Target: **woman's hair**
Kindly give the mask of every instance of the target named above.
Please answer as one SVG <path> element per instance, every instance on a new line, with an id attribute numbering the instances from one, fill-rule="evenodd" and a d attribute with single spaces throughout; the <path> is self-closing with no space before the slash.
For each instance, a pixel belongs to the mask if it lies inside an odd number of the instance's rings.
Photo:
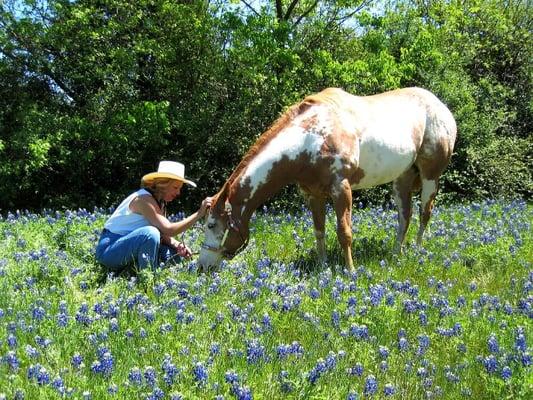
<path id="1" fill-rule="evenodd" d="M 166 178 L 156 178 L 151 181 L 147 182 L 141 182 L 141 188 L 145 188 L 150 190 L 155 198 L 159 199 L 164 191 L 173 183 L 174 179 Z"/>

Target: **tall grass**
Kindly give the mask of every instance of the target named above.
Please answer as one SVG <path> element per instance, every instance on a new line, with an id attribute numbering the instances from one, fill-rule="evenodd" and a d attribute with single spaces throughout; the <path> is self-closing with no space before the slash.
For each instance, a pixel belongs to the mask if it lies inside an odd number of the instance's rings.
<path id="1" fill-rule="evenodd" d="M 263 211 L 253 218 L 250 246 L 240 255 L 209 275 L 198 273 L 195 261 L 150 272 L 107 276 L 94 260 L 93 253 L 107 210 L 30 213 L 26 212 L 8 213 L 0 221 L 0 399 L 103 399 L 351 399 L 364 398 L 433 399 L 530 399 L 533 393 L 531 366 L 533 285 L 532 207 L 521 201 L 490 201 L 436 208 L 423 249 L 408 243 L 403 256 L 392 255 L 397 215 L 389 208 L 355 209 L 353 216 L 355 272 L 343 271 L 332 213 L 327 223 L 328 267 L 315 263 L 313 224 L 307 209 L 296 215 Z M 202 237 L 200 226 L 187 232 L 185 240 L 198 251 Z M 416 229 L 412 226 L 407 239 L 412 244 Z"/>

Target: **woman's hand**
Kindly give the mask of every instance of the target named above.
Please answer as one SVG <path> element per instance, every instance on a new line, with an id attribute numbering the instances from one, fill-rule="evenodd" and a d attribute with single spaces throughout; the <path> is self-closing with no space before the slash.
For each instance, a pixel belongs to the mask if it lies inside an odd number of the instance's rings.
<path id="1" fill-rule="evenodd" d="M 192 252 L 190 248 L 183 243 L 181 242 L 179 242 L 176 248 L 177 254 L 182 257 L 184 258 L 188 258 L 192 256 Z"/>
<path id="2" fill-rule="evenodd" d="M 170 238 L 170 247 L 172 247 L 180 257 L 187 258 L 191 257 L 192 253 L 191 249 L 182 242 L 180 242 L 174 238 Z"/>
<path id="3" fill-rule="evenodd" d="M 205 216 L 207 212 L 207 210 L 211 207 L 212 203 L 212 198 L 210 197 L 206 197 L 202 202 L 199 210 L 198 211 L 198 216 L 201 218 Z"/>

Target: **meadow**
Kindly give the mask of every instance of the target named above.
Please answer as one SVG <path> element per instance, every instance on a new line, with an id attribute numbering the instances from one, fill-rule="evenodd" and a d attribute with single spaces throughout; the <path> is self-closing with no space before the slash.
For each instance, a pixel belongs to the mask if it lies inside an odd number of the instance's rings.
<path id="1" fill-rule="evenodd" d="M 116 276 L 106 275 L 94 260 L 93 251 L 109 209 L 5 213 L 0 219 L 0 399 L 323 399 L 533 399 L 532 349 L 533 285 L 533 207 L 522 200 L 487 201 L 436 207 L 423 248 L 413 245 L 418 220 L 414 216 L 404 254 L 397 256 L 392 253 L 397 213 L 390 207 L 355 207 L 353 216 L 355 271 L 349 272 L 338 265 L 341 259 L 335 235 L 335 222 L 330 211 L 327 224 L 328 266 L 316 264 L 312 220 L 308 209 L 293 214 L 264 208 L 253 219 L 250 243 L 243 253 L 209 274 L 199 273 L 195 259 L 174 266 Z M 194 251 L 198 251 L 203 238 L 200 224 L 183 237 Z"/>

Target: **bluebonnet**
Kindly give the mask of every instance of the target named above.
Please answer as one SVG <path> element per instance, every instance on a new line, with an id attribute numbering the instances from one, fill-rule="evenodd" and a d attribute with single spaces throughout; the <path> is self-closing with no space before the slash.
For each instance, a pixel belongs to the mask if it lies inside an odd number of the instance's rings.
<path id="1" fill-rule="evenodd" d="M 348 369 L 348 373 L 351 375 L 354 375 L 359 377 L 363 375 L 364 369 L 363 365 L 360 363 L 356 363 L 354 366 Z"/>
<path id="2" fill-rule="evenodd" d="M 259 340 L 255 338 L 247 342 L 246 357 L 248 363 L 253 364 L 266 360 L 266 355 L 265 348 L 259 341 Z"/>
<path id="3" fill-rule="evenodd" d="M 169 384 L 169 386 L 173 384 L 177 375 L 179 375 L 180 371 L 172 361 L 171 357 L 167 354 L 164 359 L 161 367 L 164 373 L 163 379 L 168 386 Z"/>
<path id="4" fill-rule="evenodd" d="M 198 384 L 203 385 L 207 383 L 208 377 L 208 373 L 207 368 L 200 362 L 198 362 L 194 365 L 193 370 L 193 375 L 194 379 Z"/>
<path id="5" fill-rule="evenodd" d="M 389 349 L 387 347 L 383 346 L 380 345 L 378 349 L 379 354 L 382 358 L 387 359 L 389 355 Z"/>
<path id="6" fill-rule="evenodd" d="M 340 314 L 338 310 L 333 310 L 331 317 L 332 325 L 337 328 L 340 326 Z"/>
<path id="7" fill-rule="evenodd" d="M 51 385 L 58 393 L 62 395 L 63 394 L 65 393 L 65 388 L 63 380 L 61 377 L 57 377 L 52 380 Z"/>
<path id="8" fill-rule="evenodd" d="M 281 359 L 285 358 L 291 355 L 299 356 L 303 356 L 304 350 L 302 346 L 299 342 L 295 341 L 291 344 L 281 344 L 277 346 L 276 350 L 277 356 Z"/>
<path id="9" fill-rule="evenodd" d="M 524 352 L 527 350 L 527 346 L 525 334 L 523 333 L 522 329 L 519 328 L 516 333 L 514 346 L 517 351 Z"/>
<path id="10" fill-rule="evenodd" d="M 65 313 L 60 313 L 56 315 L 56 321 L 58 326 L 61 327 L 66 327 L 68 324 L 69 320 L 69 316 Z"/>
<path id="11" fill-rule="evenodd" d="M 408 350 L 408 342 L 406 338 L 404 337 L 400 337 L 398 343 L 398 349 L 403 352 Z"/>
<path id="12" fill-rule="evenodd" d="M 26 350 L 26 354 L 31 358 L 37 358 L 39 355 L 39 351 L 31 345 L 27 344 L 25 350 Z"/>
<path id="13" fill-rule="evenodd" d="M 239 383 L 240 381 L 240 379 L 238 375 L 235 371 L 231 370 L 225 373 L 225 381 L 231 385 L 234 385 Z"/>
<path id="14" fill-rule="evenodd" d="M 48 385 L 50 382 L 50 376 L 48 372 L 44 367 L 39 364 L 34 364 L 36 365 L 31 365 L 28 369 L 28 371 L 27 375 L 29 380 L 36 380 L 38 384 L 38 385 L 42 386 L 43 385 Z"/>
<path id="15" fill-rule="evenodd" d="M 368 327 L 365 325 L 360 325 L 352 324 L 350 327 L 349 331 L 350 335 L 354 337 L 359 340 L 365 340 L 369 339 L 369 334 Z"/>
<path id="16" fill-rule="evenodd" d="M 83 362 L 83 358 L 79 353 L 75 353 L 72 357 L 71 361 L 71 365 L 76 369 L 80 368 L 80 367 Z"/>
<path id="17" fill-rule="evenodd" d="M 14 351 L 8 351 L 7 355 L 4 357 L 5 361 L 10 368 L 10 369 L 14 371 L 18 370 L 20 363 L 20 362 Z"/>
<path id="18" fill-rule="evenodd" d="M 16 347 L 17 345 L 17 341 L 16 337 L 12 334 L 10 333 L 8 336 L 6 342 L 7 340 L 8 347 L 12 349 Z"/>
<path id="19" fill-rule="evenodd" d="M 509 366 L 505 366 L 502 368 L 501 375 L 502 379 L 506 380 L 505 381 L 509 380 L 512 376 L 512 371 L 510 367 Z"/>
<path id="20" fill-rule="evenodd" d="M 129 371 L 128 375 L 128 379 L 130 383 L 137 386 L 141 386 L 142 384 L 142 374 L 141 370 L 138 367 L 134 367 Z"/>
<path id="21" fill-rule="evenodd" d="M 497 370 L 498 366 L 498 362 L 495 356 L 491 354 L 487 357 L 486 357 L 482 360 L 486 370 L 489 373 L 495 373 Z"/>
<path id="22" fill-rule="evenodd" d="M 487 342 L 488 348 L 490 353 L 499 353 L 500 350 L 498 341 L 495 335 L 493 334 L 491 334 L 488 339 Z"/>
<path id="23" fill-rule="evenodd" d="M 46 315 L 46 313 L 45 309 L 41 306 L 36 306 L 38 307 L 34 307 L 32 311 L 32 318 L 36 320 L 40 321 L 44 319 Z"/>
<path id="24" fill-rule="evenodd" d="M 146 400 L 160 400 L 164 399 L 165 395 L 165 393 L 160 388 L 156 387 L 154 387 L 152 391 L 146 398 Z"/>
<path id="25" fill-rule="evenodd" d="M 113 395 L 117 394 L 118 390 L 118 386 L 116 384 L 112 384 L 107 387 L 107 392 L 109 395 Z"/>
<path id="26" fill-rule="evenodd" d="M 253 395 L 251 390 L 249 387 L 245 386 L 233 385 L 231 391 L 233 393 L 237 400 L 251 400 L 253 399 Z"/>
<path id="27" fill-rule="evenodd" d="M 143 376 L 147 385 L 151 387 L 155 387 L 157 380 L 157 375 L 155 369 L 151 366 L 145 366 Z"/>
<path id="28" fill-rule="evenodd" d="M 395 394 L 396 394 L 397 390 L 395 386 L 393 384 L 389 383 L 387 383 L 384 387 L 383 392 L 385 396 L 391 396 Z"/>
<path id="29" fill-rule="evenodd" d="M 378 387 L 378 384 L 376 379 L 374 375 L 370 375 L 369 374 L 365 380 L 364 391 L 364 395 L 366 396 L 370 396 L 374 395 L 377 391 Z"/>

